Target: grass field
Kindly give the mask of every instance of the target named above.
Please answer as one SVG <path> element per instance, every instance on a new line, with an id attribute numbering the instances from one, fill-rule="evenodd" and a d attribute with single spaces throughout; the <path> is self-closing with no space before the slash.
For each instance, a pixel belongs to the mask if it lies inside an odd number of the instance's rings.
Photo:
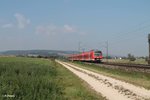
<path id="1" fill-rule="evenodd" d="M 72 64 L 75 64 L 81 67 L 95 72 L 108 76 L 118 79 L 123 80 L 130 83 L 134 84 L 138 86 L 141 86 L 145 88 L 150 89 L 150 73 L 135 72 L 122 70 L 120 69 L 115 69 L 100 67 L 96 65 L 92 64 L 91 65 L 80 62 L 75 62 Z"/>
<path id="2" fill-rule="evenodd" d="M 86 100 L 102 100 L 106 99 L 104 98 L 92 91 L 91 90 L 86 83 L 85 83 L 76 76 L 66 69 L 59 64 L 52 60 L 39 59 L 33 58 L 29 58 L 9 57 L 1 57 L 0 60 L 0 100 Z"/>

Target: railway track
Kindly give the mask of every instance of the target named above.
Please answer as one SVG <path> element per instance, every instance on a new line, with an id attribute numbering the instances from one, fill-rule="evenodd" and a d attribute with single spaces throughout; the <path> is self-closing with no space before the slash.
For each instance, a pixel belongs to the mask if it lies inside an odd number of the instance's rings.
<path id="1" fill-rule="evenodd" d="M 102 62 L 102 64 L 107 65 L 111 65 L 123 67 L 132 68 L 145 69 L 150 69 L 150 65 L 141 64 L 137 64 L 123 63 L 114 63 L 106 62 Z"/>
<path id="2" fill-rule="evenodd" d="M 134 71 L 139 72 L 150 73 L 150 65 L 138 64 L 123 63 L 114 63 L 106 62 L 102 62 L 100 63 L 93 63 L 96 65 L 102 67 L 114 69 L 120 69 L 128 71 Z M 86 64 L 92 64 L 88 62 L 89 63 L 86 62 Z"/>

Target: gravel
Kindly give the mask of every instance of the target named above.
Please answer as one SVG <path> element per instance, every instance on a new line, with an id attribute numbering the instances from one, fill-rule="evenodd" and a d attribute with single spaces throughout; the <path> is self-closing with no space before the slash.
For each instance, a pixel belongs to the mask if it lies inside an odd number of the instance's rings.
<path id="1" fill-rule="evenodd" d="M 107 98 L 105 99 L 112 100 L 150 100 L 150 90 L 144 89 L 146 88 L 136 86 L 119 80 L 106 76 L 84 69 L 80 68 L 79 67 L 65 62 L 57 61 L 59 63 L 71 71 L 80 78 L 89 84 L 90 87 L 97 92 L 103 94 L 101 95 Z"/>

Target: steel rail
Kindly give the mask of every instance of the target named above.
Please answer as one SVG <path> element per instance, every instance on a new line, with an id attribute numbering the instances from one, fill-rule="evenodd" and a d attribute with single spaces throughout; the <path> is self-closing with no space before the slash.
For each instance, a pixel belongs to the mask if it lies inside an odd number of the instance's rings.
<path id="1" fill-rule="evenodd" d="M 150 65 L 141 64 L 137 64 L 123 63 L 115 63 L 105 62 L 100 63 L 106 65 L 111 65 L 124 67 L 133 68 L 146 69 L 150 69 Z"/>

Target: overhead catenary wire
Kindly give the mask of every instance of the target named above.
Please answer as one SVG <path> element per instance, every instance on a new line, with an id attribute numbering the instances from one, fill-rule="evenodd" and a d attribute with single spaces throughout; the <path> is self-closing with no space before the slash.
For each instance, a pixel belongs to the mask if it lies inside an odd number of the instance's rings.
<path id="1" fill-rule="evenodd" d="M 124 32 L 114 33 L 114 34 L 109 36 L 107 40 L 109 40 L 109 44 L 111 48 L 113 45 L 113 47 L 123 43 L 122 41 L 141 40 L 146 38 L 148 33 L 144 31 L 147 29 L 148 32 L 150 29 L 150 25 L 149 24 L 145 24 L 145 22 L 150 23 L 146 21 L 144 22 L 143 22 L 135 26 L 139 26 L 129 31 Z M 101 48 L 105 48 L 106 50 L 106 42 L 98 42 L 100 43 L 95 45 L 97 45 Z M 82 49 L 86 50 L 87 49 L 89 48 L 87 47 L 91 48 L 91 46 L 87 45 L 86 44 L 86 48 L 82 46 Z M 133 34 L 137 34 L 135 35 L 133 37 Z M 107 57 L 107 53 L 106 51 L 106 55 Z M 143 36 L 144 34 L 144 38 Z M 139 37 L 140 35 L 140 39 Z M 138 38 L 135 38 L 136 37 Z"/>
<path id="2" fill-rule="evenodd" d="M 126 34 L 130 34 L 137 31 L 142 30 L 146 28 L 149 28 L 150 26 L 149 24 L 150 22 L 147 21 L 150 21 L 150 19 L 148 19 L 136 25 L 135 27 L 131 28 L 131 31 L 129 31 L 123 32 L 125 31 L 117 33 L 113 33 L 109 36 L 112 36 L 110 37 L 116 39 L 116 37 L 122 37 L 122 35 Z M 144 25 L 147 23 L 148 23 L 148 25 Z M 128 30 L 127 28 L 126 30 Z"/>
<path id="3" fill-rule="evenodd" d="M 123 32 L 118 35 L 114 36 L 114 34 L 111 39 L 112 40 L 117 40 L 117 43 L 120 43 L 118 41 L 119 39 L 122 40 L 123 38 L 127 38 L 124 36 L 129 34 L 135 34 L 135 32 L 137 32 L 142 31 L 147 28 L 150 28 L 150 25 L 146 25 L 146 26 L 139 28 L 136 29 L 132 31 L 128 32 Z M 136 35 L 139 34 L 141 34 L 141 32 L 140 33 L 136 33 Z M 118 39 L 116 39 L 117 37 Z M 135 39 L 134 37 L 133 39 Z M 131 36 L 132 35 L 130 35 L 130 36 Z M 129 38 L 130 38 L 130 37 L 129 36 Z M 112 43 L 112 42 L 111 41 L 111 43 Z"/>

